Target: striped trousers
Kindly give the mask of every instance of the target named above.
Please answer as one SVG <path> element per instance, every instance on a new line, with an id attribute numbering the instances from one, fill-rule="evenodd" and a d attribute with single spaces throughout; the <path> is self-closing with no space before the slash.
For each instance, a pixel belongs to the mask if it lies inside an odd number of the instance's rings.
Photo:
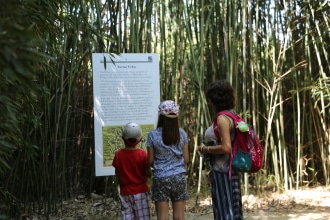
<path id="1" fill-rule="evenodd" d="M 242 202 L 240 180 L 239 173 L 233 172 L 230 181 L 228 177 L 228 173 L 220 173 L 215 171 L 211 171 L 211 183 L 212 199 L 214 216 L 214 220 L 243 220 Z"/>

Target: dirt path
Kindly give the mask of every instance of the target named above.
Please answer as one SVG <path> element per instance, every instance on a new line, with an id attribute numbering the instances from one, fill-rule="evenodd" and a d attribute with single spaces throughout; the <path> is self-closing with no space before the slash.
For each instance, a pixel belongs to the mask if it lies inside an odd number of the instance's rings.
<path id="1" fill-rule="evenodd" d="M 330 189 L 319 188 L 305 190 L 291 191 L 280 194 L 279 193 L 265 192 L 258 196 L 251 195 L 242 197 L 243 204 L 244 219 L 249 220 L 326 220 L 330 219 Z M 119 202 L 111 198 L 100 198 L 88 199 L 83 196 L 78 196 L 77 198 L 66 201 L 62 201 L 58 206 L 58 214 L 55 216 L 50 216 L 49 220 L 120 220 L 120 206 Z M 213 213 L 211 201 L 208 190 L 204 190 L 198 197 L 192 192 L 190 192 L 190 199 L 186 205 L 186 220 L 213 220 Z M 27 219 L 46 219 L 45 216 L 30 213 L 32 214 L 25 213 L 30 217 Z M 156 220 L 155 209 L 152 204 L 152 220 Z"/>

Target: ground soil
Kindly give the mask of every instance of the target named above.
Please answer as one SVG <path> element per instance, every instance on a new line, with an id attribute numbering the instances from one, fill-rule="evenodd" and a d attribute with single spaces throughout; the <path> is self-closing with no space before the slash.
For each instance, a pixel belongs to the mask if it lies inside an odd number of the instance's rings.
<path id="1" fill-rule="evenodd" d="M 330 189 L 322 187 L 299 190 L 291 190 L 284 193 L 278 193 L 264 190 L 263 192 L 255 193 L 257 195 L 252 195 L 243 196 L 244 219 L 281 220 L 300 220 L 323 219 L 330 219 Z M 79 195 L 75 198 L 67 201 L 62 201 L 58 206 L 58 214 L 49 218 L 55 220 L 63 219 L 68 220 L 80 220 L 84 219 L 97 220 L 120 220 L 120 204 L 115 200 L 111 198 L 104 198 L 100 195 L 92 194 L 90 199 L 84 195 Z M 213 214 L 211 200 L 209 192 L 204 189 L 197 193 L 196 188 L 190 188 L 190 199 L 186 205 L 186 211 L 185 215 L 187 220 L 213 220 Z M 22 219 L 45 219 L 45 216 L 27 213 L 22 215 Z M 153 219 L 155 219 L 155 209 L 153 203 L 151 208 Z"/>

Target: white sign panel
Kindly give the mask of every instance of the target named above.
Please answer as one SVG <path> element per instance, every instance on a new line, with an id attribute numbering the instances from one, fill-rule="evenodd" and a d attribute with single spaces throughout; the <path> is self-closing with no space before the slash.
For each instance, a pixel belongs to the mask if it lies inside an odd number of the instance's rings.
<path id="1" fill-rule="evenodd" d="M 145 148 L 145 141 L 150 130 L 154 129 L 156 125 L 158 117 L 157 110 L 160 100 L 159 61 L 157 54 L 122 54 L 118 55 L 103 53 L 96 53 L 92 54 L 93 70 L 94 113 L 95 139 L 95 156 L 96 176 L 114 175 L 116 170 L 112 167 L 112 163 L 115 151 L 125 146 L 121 138 L 121 129 L 126 123 L 133 122 L 139 123 L 143 131 L 144 141 L 141 142 L 139 147 Z"/>

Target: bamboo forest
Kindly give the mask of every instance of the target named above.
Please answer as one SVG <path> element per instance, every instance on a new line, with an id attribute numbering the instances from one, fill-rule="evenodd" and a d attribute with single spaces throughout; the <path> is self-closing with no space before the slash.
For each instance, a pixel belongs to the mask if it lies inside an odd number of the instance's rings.
<path id="1" fill-rule="evenodd" d="M 254 187 L 256 194 L 263 191 L 265 186 L 272 185 L 273 190 L 282 192 L 303 187 L 330 186 L 330 2 L 326 0 L 225 0 L 79 0 L 1 0 L 0 13 L 0 123 L 0 219 L 15 218 L 25 212 L 42 212 L 46 217 L 59 211 L 58 202 L 82 194 L 89 197 L 93 191 L 115 199 L 118 194 L 116 176 L 95 176 L 92 53 L 155 53 L 159 55 L 160 100 L 174 100 L 180 104 L 180 125 L 187 132 L 189 140 L 189 164 L 187 168 L 188 185 L 197 188 L 200 184 L 200 158 L 196 152 L 197 147 L 203 142 L 205 129 L 212 123 L 215 112 L 206 100 L 205 91 L 208 85 L 215 80 L 228 79 L 235 89 L 236 105 L 235 109 L 256 131 L 264 149 L 262 169 L 258 173 L 242 175 L 242 194 L 251 193 L 251 183 Z"/>

